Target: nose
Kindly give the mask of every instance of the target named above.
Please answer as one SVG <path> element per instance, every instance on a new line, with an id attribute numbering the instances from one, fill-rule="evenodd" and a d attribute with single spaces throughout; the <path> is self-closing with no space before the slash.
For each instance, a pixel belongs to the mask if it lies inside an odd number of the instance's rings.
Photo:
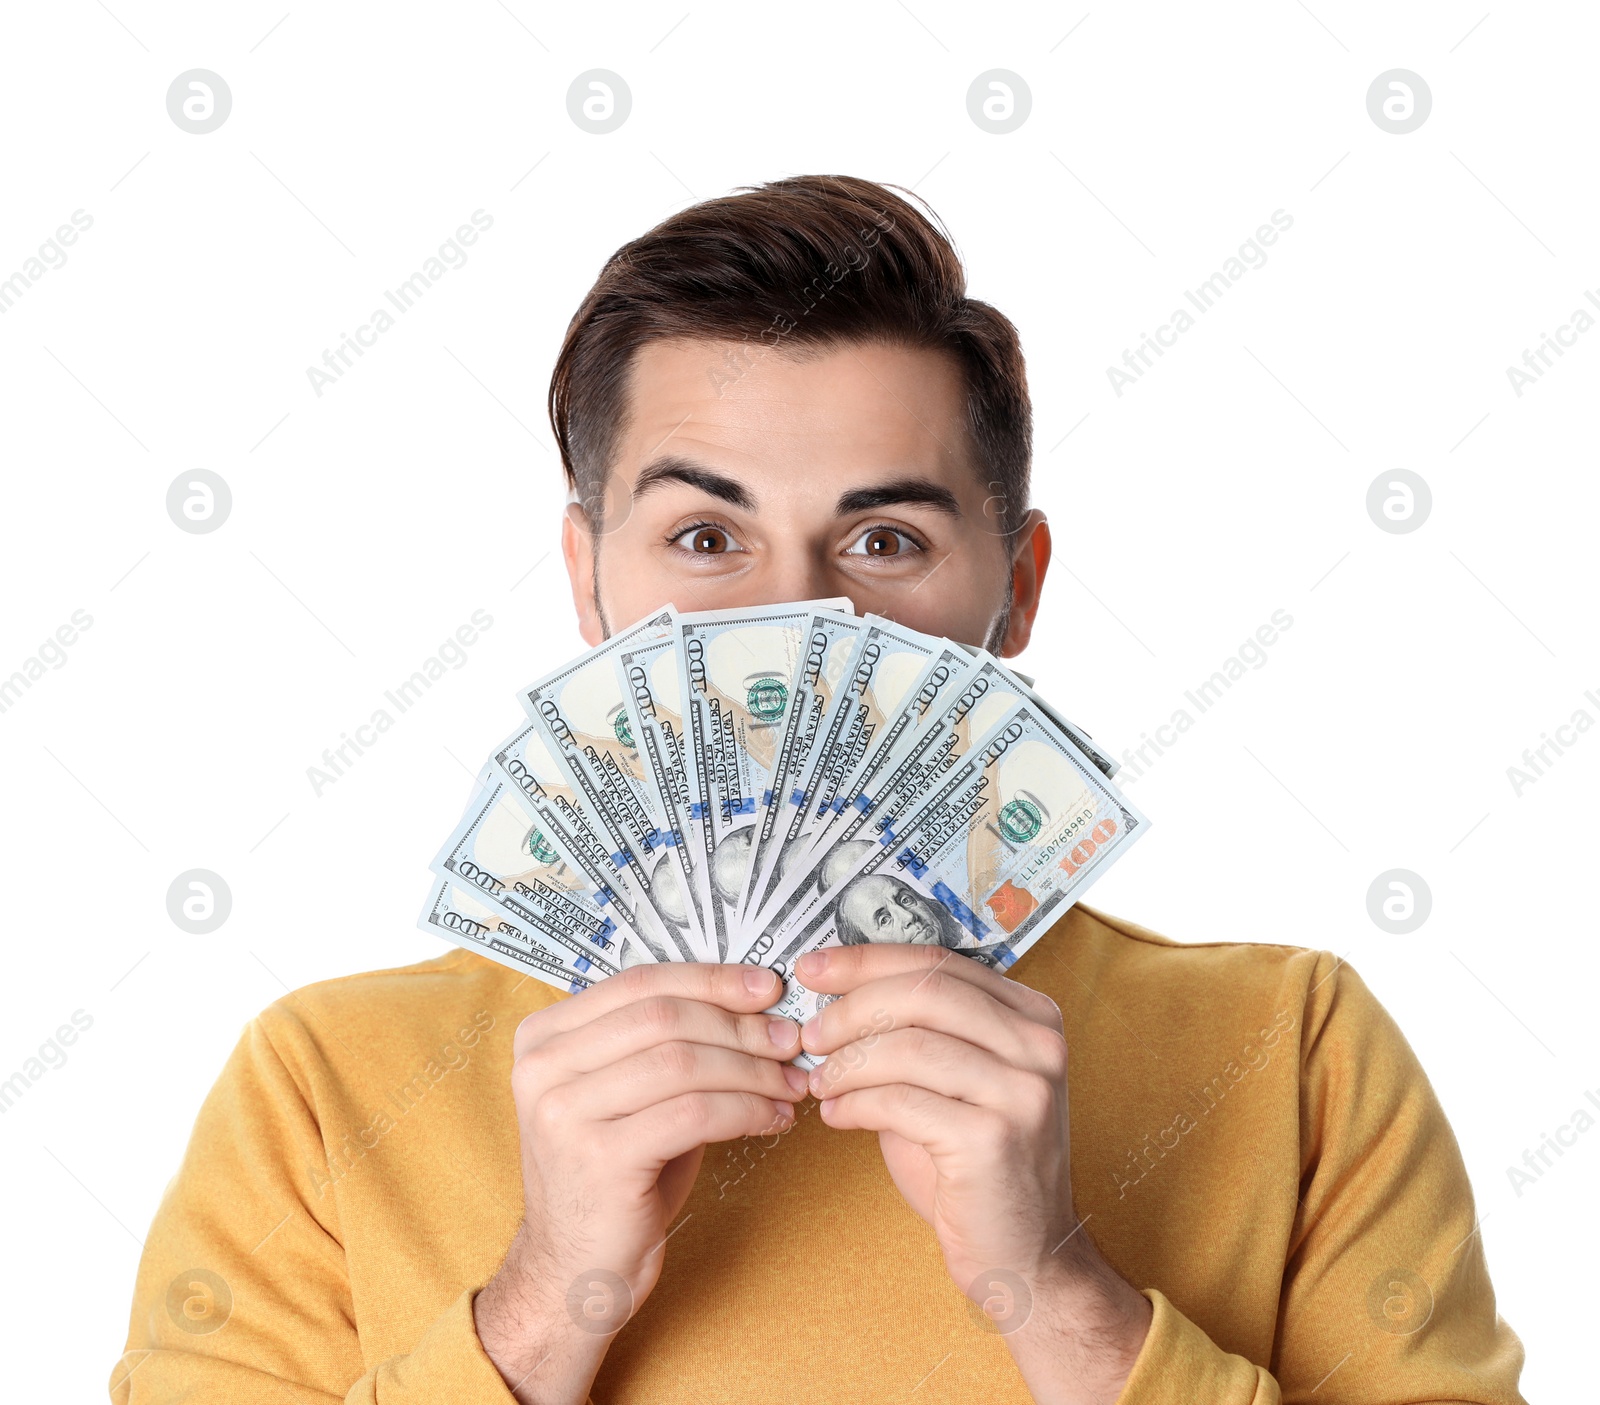
<path id="1" fill-rule="evenodd" d="M 758 587 L 761 598 L 751 604 L 823 599 L 835 597 L 843 593 L 840 581 L 826 552 L 794 540 L 769 553 L 766 570 L 762 572 Z"/>

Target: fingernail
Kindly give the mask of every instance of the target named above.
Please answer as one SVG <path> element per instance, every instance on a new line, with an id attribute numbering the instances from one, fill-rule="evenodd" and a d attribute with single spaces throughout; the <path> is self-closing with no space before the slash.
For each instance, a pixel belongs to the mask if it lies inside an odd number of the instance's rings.
<path id="1" fill-rule="evenodd" d="M 806 976 L 815 976 L 820 974 L 826 969 L 829 959 L 829 953 L 819 949 L 806 954 L 801 958 L 798 964 Z"/>
<path id="2" fill-rule="evenodd" d="M 806 1093 L 809 1081 L 807 1073 L 791 1065 L 783 1065 L 783 1071 L 785 1080 L 793 1093 L 797 1096 L 801 1096 Z"/>
<path id="3" fill-rule="evenodd" d="M 745 969 L 744 980 L 748 990 L 754 995 L 764 995 L 771 991 L 776 974 L 767 969 L 753 966 Z"/>
<path id="4" fill-rule="evenodd" d="M 811 1072 L 808 1082 L 810 1092 L 820 1097 L 825 1088 L 827 1079 L 824 1070 L 829 1066 L 825 1064 Z"/>
<path id="5" fill-rule="evenodd" d="M 789 1103 L 773 1100 L 773 1105 L 778 1121 L 791 1121 L 794 1116 L 794 1107 Z"/>
<path id="6" fill-rule="evenodd" d="M 798 1034 L 798 1027 L 792 1020 L 784 1019 L 774 1019 L 769 1022 L 769 1035 L 773 1044 L 780 1048 L 786 1048 L 793 1044 Z"/>

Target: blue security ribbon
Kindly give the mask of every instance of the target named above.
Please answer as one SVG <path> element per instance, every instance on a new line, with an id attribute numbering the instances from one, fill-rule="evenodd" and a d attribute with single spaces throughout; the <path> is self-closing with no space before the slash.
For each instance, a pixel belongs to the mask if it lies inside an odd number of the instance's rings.
<path id="1" fill-rule="evenodd" d="M 933 884 L 933 894 L 956 918 L 959 923 L 981 943 L 988 934 L 988 929 L 978 916 L 941 880 Z"/>

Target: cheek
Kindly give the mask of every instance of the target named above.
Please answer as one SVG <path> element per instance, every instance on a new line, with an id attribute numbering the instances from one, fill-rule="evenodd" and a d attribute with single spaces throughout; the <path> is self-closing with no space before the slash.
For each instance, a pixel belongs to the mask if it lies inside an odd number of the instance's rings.
<path id="1" fill-rule="evenodd" d="M 708 608 L 704 590 L 697 581 L 686 581 L 687 571 L 672 572 L 627 523 L 600 540 L 597 561 L 598 593 L 613 632 L 622 630 L 668 602 L 684 612 Z"/>
<path id="2" fill-rule="evenodd" d="M 885 583 L 874 591 L 871 581 L 859 594 L 864 596 L 861 610 L 886 614 L 913 629 L 978 646 L 985 644 L 990 627 L 1004 606 L 1006 595 L 1002 559 L 987 551 L 980 553 L 957 547 L 941 562 L 936 551 L 928 571 L 902 582 Z"/>

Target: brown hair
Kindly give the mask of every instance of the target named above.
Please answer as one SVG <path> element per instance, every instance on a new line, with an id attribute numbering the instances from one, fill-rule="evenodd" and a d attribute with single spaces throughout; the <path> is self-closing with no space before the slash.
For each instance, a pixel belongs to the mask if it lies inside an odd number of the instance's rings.
<path id="1" fill-rule="evenodd" d="M 966 296 L 965 269 L 936 215 L 881 184 L 850 176 L 804 175 L 755 186 L 684 209 L 613 253 L 570 323 L 551 378 L 547 407 L 567 478 L 593 519 L 598 519 L 627 404 L 628 379 L 634 352 L 652 339 L 685 338 L 742 342 L 744 349 L 710 372 L 716 385 L 735 380 L 754 356 L 777 350 L 794 356 L 853 342 L 881 342 L 953 355 L 966 381 L 968 429 L 978 468 L 999 505 L 1002 530 L 1014 532 L 1027 511 L 1031 452 L 1031 410 L 1022 351 L 1014 324 L 992 306 Z"/>

